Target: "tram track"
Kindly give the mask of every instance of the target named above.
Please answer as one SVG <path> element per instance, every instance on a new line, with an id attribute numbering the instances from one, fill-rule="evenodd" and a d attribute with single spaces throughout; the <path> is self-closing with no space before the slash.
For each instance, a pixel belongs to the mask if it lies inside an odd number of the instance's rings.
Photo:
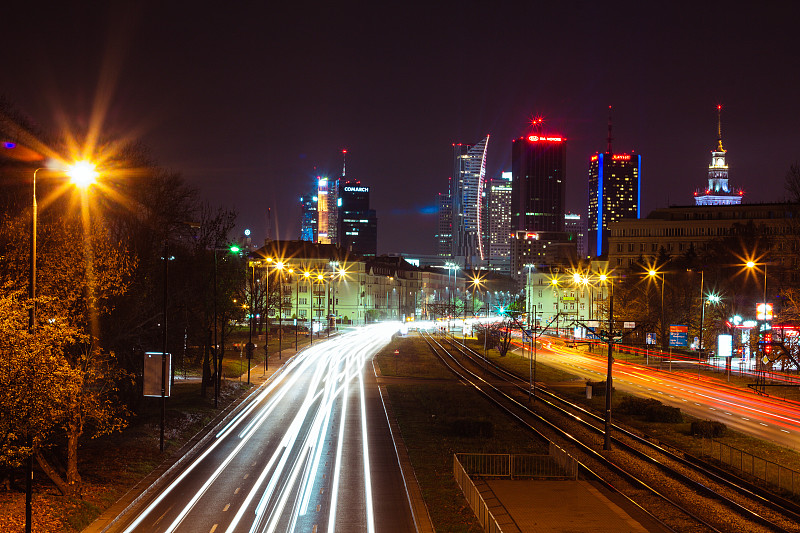
<path id="1" fill-rule="evenodd" d="M 618 426 L 613 426 L 612 451 L 602 451 L 603 430 L 601 418 L 580 406 L 541 388 L 533 405 L 528 404 L 529 384 L 520 377 L 486 360 L 479 354 L 452 339 L 423 334 L 434 354 L 463 382 L 475 388 L 485 397 L 540 437 L 553 442 L 564 448 L 577 459 L 585 476 L 596 479 L 619 494 L 673 531 L 800 531 L 800 513 L 792 502 L 776 501 L 741 484 L 734 483 L 701 467 L 694 462 Z"/>

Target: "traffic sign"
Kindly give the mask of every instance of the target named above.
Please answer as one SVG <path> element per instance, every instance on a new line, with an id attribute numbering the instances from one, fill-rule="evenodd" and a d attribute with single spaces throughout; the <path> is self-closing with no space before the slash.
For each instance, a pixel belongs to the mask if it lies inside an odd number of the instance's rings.
<path id="1" fill-rule="evenodd" d="M 688 347 L 688 326 L 684 325 L 669 325 L 669 347 Z"/>

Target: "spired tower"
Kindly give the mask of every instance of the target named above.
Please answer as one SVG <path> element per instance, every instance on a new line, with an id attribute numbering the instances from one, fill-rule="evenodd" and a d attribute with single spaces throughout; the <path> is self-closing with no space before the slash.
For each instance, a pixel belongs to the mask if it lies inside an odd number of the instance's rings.
<path id="1" fill-rule="evenodd" d="M 723 147 L 721 135 L 721 105 L 717 105 L 718 117 L 718 132 L 717 145 L 711 153 L 712 155 L 711 163 L 708 168 L 708 186 L 704 189 L 697 189 L 694 194 L 695 198 L 695 205 L 737 205 L 741 204 L 743 193 L 741 189 L 737 190 L 733 190 L 729 184 L 728 173 L 728 166 L 726 160 L 726 151 Z"/>

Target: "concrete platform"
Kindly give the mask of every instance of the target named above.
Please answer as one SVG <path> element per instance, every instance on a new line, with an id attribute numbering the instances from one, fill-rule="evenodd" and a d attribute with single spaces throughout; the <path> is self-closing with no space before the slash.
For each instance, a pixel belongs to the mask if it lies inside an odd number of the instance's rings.
<path id="1" fill-rule="evenodd" d="M 555 532 L 572 533 L 581 533 L 589 531 L 642 533 L 650 531 L 667 531 L 662 526 L 645 516 L 635 519 L 623 509 L 589 482 L 584 481 L 487 480 L 485 484 L 491 491 L 521 533 Z M 483 497 L 488 502 L 487 495 Z"/>

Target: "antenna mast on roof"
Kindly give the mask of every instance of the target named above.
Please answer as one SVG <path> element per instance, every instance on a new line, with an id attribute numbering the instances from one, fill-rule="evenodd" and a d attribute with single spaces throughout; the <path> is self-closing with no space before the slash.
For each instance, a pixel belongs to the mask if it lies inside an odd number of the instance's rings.
<path id="1" fill-rule="evenodd" d="M 613 139 L 612 134 L 612 116 L 611 112 L 613 107 L 610 105 L 608 107 L 609 111 L 608 126 L 607 151 L 609 154 L 613 153 L 612 148 L 612 143 Z"/>
<path id="2" fill-rule="evenodd" d="M 343 165 L 342 178 L 345 178 L 346 172 L 346 158 L 347 150 L 345 149 L 342 150 L 343 158 Z"/>
<path id="3" fill-rule="evenodd" d="M 718 117 L 718 144 L 717 151 L 719 152 L 723 152 L 725 151 L 723 147 L 721 135 L 721 105 L 717 105 Z"/>

